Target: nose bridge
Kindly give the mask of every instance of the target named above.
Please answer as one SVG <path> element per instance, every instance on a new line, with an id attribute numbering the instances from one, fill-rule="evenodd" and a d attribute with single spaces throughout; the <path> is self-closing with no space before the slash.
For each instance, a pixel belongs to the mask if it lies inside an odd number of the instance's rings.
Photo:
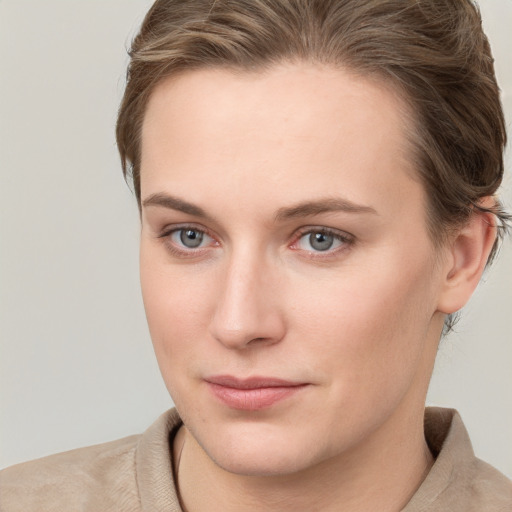
<path id="1" fill-rule="evenodd" d="M 277 296 L 275 288 L 272 283 L 272 268 L 262 252 L 253 250 L 249 247 L 244 247 L 232 252 L 226 263 L 219 287 L 218 299 L 211 327 L 213 337 L 229 348 L 243 348 L 255 342 L 275 343 L 282 338 L 284 330 L 284 322 L 276 303 Z"/>

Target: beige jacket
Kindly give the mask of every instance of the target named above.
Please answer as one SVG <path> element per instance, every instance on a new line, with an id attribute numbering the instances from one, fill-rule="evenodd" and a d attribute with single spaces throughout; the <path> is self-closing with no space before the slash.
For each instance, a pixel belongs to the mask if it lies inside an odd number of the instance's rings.
<path id="1" fill-rule="evenodd" d="M 104 512 L 181 512 L 173 479 L 171 445 L 170 440 L 181 424 L 178 414 L 173 408 L 161 416 L 144 434 L 90 447 L 78 449 L 13 466 L 0 472 L 0 512 L 28 512 L 33 511 L 50 512 Z M 475 458 L 467 432 L 457 412 L 449 409 L 427 408 L 425 420 L 426 438 L 433 452 L 438 454 L 432 469 L 403 512 L 428 512 L 437 511 L 464 512 L 512 512 L 512 482 L 489 465 Z"/>

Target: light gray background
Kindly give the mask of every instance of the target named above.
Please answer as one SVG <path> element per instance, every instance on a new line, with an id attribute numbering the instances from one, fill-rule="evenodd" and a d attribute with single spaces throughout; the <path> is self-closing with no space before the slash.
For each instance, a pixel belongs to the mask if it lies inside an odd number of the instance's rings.
<path id="1" fill-rule="evenodd" d="M 158 371 L 145 322 L 138 281 L 138 221 L 135 201 L 122 179 L 113 133 L 117 106 L 122 93 L 127 59 L 125 49 L 150 4 L 149 0 L 0 0 L 0 400 L 0 467 L 57 452 L 142 432 L 158 415 L 172 405 Z M 512 477 L 512 243 L 506 243 L 498 261 L 467 308 L 457 333 L 442 342 L 428 403 L 458 408 L 466 422 L 477 454 Z M 484 24 L 492 42 L 509 125 L 512 119 L 512 0 L 481 0 Z M 509 209 L 512 205 L 511 158 L 503 195 Z"/>

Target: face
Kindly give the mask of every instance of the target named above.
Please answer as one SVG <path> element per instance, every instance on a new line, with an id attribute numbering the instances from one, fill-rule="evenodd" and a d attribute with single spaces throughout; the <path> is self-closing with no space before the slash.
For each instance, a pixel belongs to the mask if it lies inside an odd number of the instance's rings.
<path id="1" fill-rule="evenodd" d="M 261 74 L 237 73 L 221 69 L 192 71 L 161 83 L 151 97 L 143 126 L 141 173 L 142 210 L 141 279 L 147 317 L 160 370 L 189 434 L 220 467 L 239 474 L 287 474 L 339 457 L 367 444 L 398 416 L 402 422 L 415 413 L 422 420 L 423 404 L 443 318 L 437 311 L 440 278 L 426 225 L 424 192 L 408 159 L 406 108 L 390 90 L 341 70 L 302 64 L 283 64 Z"/>

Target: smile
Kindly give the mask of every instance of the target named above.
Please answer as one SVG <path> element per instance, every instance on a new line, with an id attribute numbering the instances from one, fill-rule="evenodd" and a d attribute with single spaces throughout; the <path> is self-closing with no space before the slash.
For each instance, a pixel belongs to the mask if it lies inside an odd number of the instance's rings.
<path id="1" fill-rule="evenodd" d="M 249 411 L 255 411 L 268 408 L 280 401 L 290 397 L 310 385 L 306 383 L 296 383 L 273 378 L 257 377 L 246 379 L 239 379 L 229 376 L 218 376 L 206 379 L 209 388 L 213 395 L 224 404 L 233 409 Z"/>

